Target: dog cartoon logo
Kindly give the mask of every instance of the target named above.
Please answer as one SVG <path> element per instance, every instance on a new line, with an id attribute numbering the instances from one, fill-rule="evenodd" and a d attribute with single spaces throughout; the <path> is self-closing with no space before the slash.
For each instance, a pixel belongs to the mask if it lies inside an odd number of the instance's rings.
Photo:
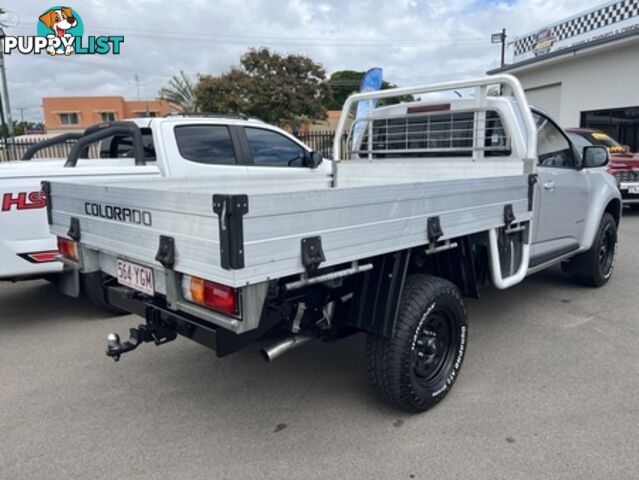
<path id="1" fill-rule="evenodd" d="M 124 35 L 90 35 L 84 36 L 84 23 L 77 11 L 67 6 L 53 6 L 40 15 L 36 27 L 36 35 L 4 36 L 4 42 L 0 42 L 0 47 L 6 55 L 16 52 L 20 54 L 39 54 L 46 53 L 53 56 L 86 55 L 103 55 L 110 54 L 119 55 L 124 41 Z"/>
<path id="2" fill-rule="evenodd" d="M 50 39 L 57 38 L 60 40 L 61 47 L 57 48 L 52 45 L 48 46 L 46 50 L 50 55 L 63 54 L 67 56 L 75 52 L 74 43 L 76 37 L 82 37 L 82 21 L 78 14 L 69 7 L 53 7 L 39 16 L 38 35 L 45 36 Z"/>

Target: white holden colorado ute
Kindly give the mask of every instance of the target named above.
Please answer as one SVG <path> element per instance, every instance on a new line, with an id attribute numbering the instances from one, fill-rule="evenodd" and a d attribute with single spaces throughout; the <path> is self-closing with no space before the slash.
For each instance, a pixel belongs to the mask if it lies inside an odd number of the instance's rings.
<path id="1" fill-rule="evenodd" d="M 326 176 L 331 166 L 320 162 L 318 155 L 293 136 L 269 124 L 239 115 L 205 115 L 191 116 L 177 115 L 160 118 L 144 118 L 106 123 L 91 127 L 82 134 L 66 134 L 41 142 L 26 152 L 23 160 L 0 163 L 0 280 L 22 280 L 42 277 L 57 281 L 64 265 L 59 261 L 55 236 L 50 234 L 46 215 L 47 195 L 41 188 L 42 181 L 116 181 L 148 179 L 154 177 L 186 177 L 195 178 L 231 176 L 240 177 L 269 176 L 276 173 L 280 176 Z M 31 159 L 38 152 L 70 139 L 77 140 L 67 158 Z M 87 295 L 102 309 L 118 311 L 105 302 L 100 283 L 87 276 L 81 279 Z M 100 158 L 88 158 L 89 147 L 95 149 L 97 144 Z M 100 211 L 100 215 L 114 214 L 109 211 Z"/>
<path id="2" fill-rule="evenodd" d="M 604 286 L 614 271 L 622 199 L 613 178 L 604 169 L 610 158 L 605 147 L 589 146 L 579 151 L 549 116 L 529 106 L 520 83 L 512 76 L 504 75 L 480 79 L 351 95 L 343 109 L 334 142 L 332 171 L 296 182 L 283 175 L 256 178 L 166 179 L 77 184 L 60 182 L 48 183 L 51 232 L 59 236 L 66 267 L 87 275 L 109 275 L 105 288 L 108 301 L 145 319 L 124 342 L 115 333 L 107 337 L 107 355 L 115 359 L 145 343 L 165 344 L 179 335 L 216 350 L 219 356 L 229 355 L 264 335 L 281 337 L 262 354 L 271 360 L 289 349 L 315 340 L 333 341 L 358 332 L 365 332 L 368 377 L 373 387 L 388 403 L 412 412 L 426 411 L 444 398 L 458 378 L 469 340 L 464 296 L 477 297 L 485 283 L 504 290 L 520 282 L 529 274 L 559 263 L 583 285 Z M 355 120 L 344 152 L 341 148 L 342 134 L 354 103 L 394 97 L 416 100 L 371 109 L 367 116 Z M 502 84 L 503 97 L 487 94 L 494 84 Z M 471 91 L 458 99 L 452 91 Z M 151 369 L 147 375 L 162 375 Z"/>

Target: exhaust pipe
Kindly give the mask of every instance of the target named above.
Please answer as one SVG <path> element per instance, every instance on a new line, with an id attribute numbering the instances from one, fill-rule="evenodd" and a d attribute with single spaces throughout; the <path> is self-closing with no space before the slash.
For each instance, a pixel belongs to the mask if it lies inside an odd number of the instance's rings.
<path id="1" fill-rule="evenodd" d="M 261 349 L 261 354 L 266 362 L 270 362 L 282 355 L 287 351 L 309 342 L 314 337 L 303 335 L 294 335 L 283 339 L 267 348 Z"/>

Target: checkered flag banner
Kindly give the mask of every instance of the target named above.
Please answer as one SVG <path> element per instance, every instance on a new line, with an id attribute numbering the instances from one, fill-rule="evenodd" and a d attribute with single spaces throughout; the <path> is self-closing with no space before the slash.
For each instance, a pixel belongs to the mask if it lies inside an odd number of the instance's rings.
<path id="1" fill-rule="evenodd" d="M 623 0 L 604 5 L 546 28 L 538 30 L 545 33 L 548 37 L 552 38 L 555 45 L 577 38 L 589 34 L 596 37 L 602 30 L 614 32 L 617 25 L 620 29 L 623 24 L 635 22 L 639 30 L 639 0 Z M 521 57 L 533 52 L 539 40 L 539 33 L 533 33 L 518 38 L 513 41 L 513 51 L 515 60 L 520 60 L 516 57 Z"/>

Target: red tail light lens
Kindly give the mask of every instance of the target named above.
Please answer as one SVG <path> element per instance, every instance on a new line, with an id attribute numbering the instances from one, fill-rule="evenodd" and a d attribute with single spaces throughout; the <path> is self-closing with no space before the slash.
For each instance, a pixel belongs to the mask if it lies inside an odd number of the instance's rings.
<path id="1" fill-rule="evenodd" d="M 238 298 L 237 291 L 231 287 L 188 275 L 183 275 L 182 286 L 183 296 L 189 301 L 226 314 L 234 316 L 238 314 Z"/>
<path id="2" fill-rule="evenodd" d="M 56 260 L 59 253 L 58 251 L 45 251 L 41 252 L 37 252 L 26 254 L 29 260 L 35 263 L 45 263 L 52 262 Z"/>
<path id="3" fill-rule="evenodd" d="M 62 256 L 78 261 L 77 243 L 69 239 L 62 237 L 57 237 L 58 251 Z"/>

